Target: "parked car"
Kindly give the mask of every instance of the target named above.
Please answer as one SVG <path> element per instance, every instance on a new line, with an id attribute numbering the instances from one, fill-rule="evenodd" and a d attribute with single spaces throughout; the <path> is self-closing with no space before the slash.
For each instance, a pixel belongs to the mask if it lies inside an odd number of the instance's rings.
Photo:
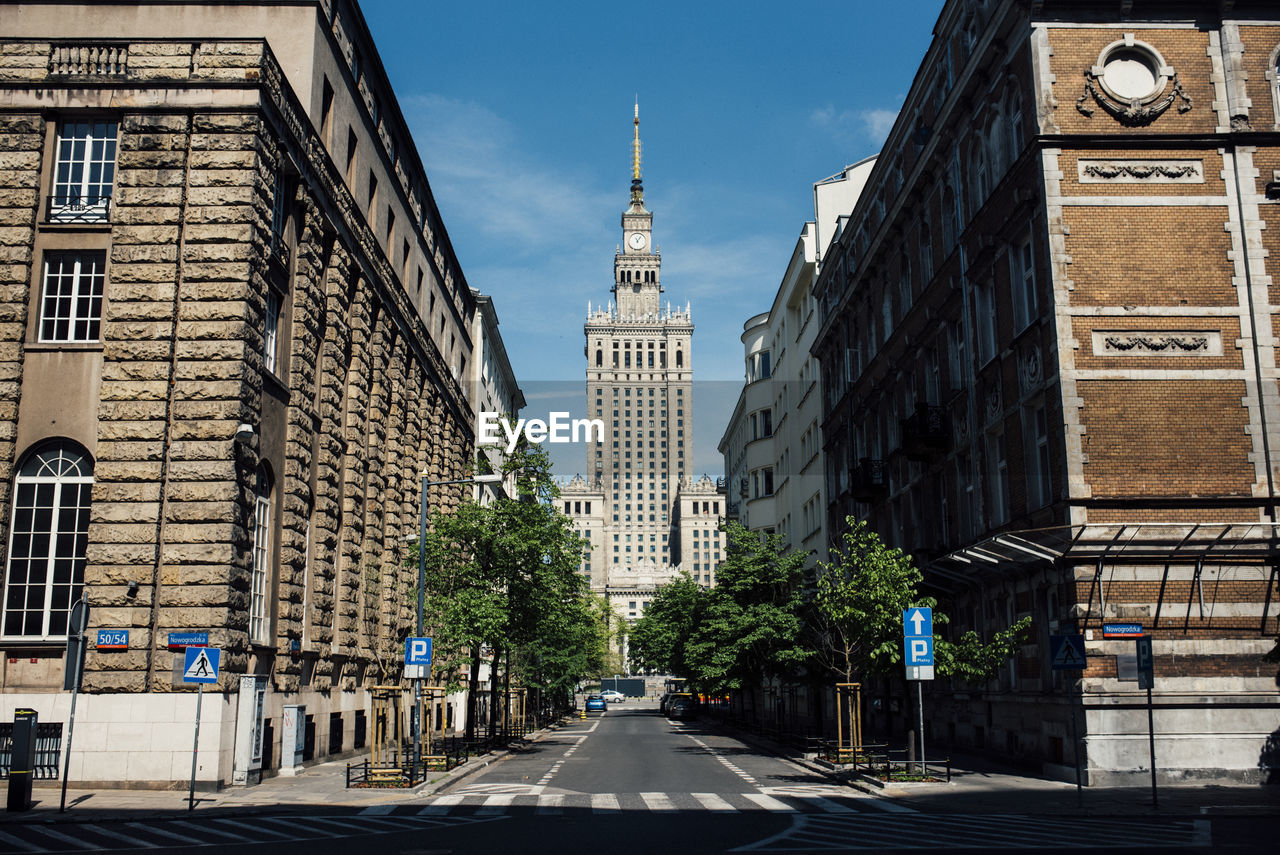
<path id="1" fill-rule="evenodd" d="M 625 700 L 626 696 L 621 692 L 614 690 L 603 690 L 600 694 L 603 699 L 608 703 L 621 702 Z"/>
<path id="2" fill-rule="evenodd" d="M 697 718 L 697 705 L 692 697 L 678 696 L 673 698 L 668 702 L 667 709 L 667 716 L 672 719 L 679 720 L 687 720 Z"/>
<path id="3" fill-rule="evenodd" d="M 666 714 L 668 705 L 674 694 L 668 692 L 661 695 L 659 705 L 661 714 Z"/>
<path id="4" fill-rule="evenodd" d="M 585 703 L 585 709 L 587 712 L 596 711 L 603 712 L 607 710 L 607 703 L 601 695 L 593 694 L 588 697 Z"/>

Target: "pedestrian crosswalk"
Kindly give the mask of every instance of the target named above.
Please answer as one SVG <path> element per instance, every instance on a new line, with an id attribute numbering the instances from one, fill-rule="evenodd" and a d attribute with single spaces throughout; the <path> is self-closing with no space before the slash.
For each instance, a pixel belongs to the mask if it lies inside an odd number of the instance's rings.
<path id="1" fill-rule="evenodd" d="M 462 816 L 490 817 L 519 814 L 556 815 L 571 813 L 609 814 L 638 812 L 664 814 L 705 811 L 722 813 L 761 812 L 788 814 L 814 812 L 835 814 L 874 813 L 880 809 L 879 800 L 860 796 L 847 789 L 825 788 L 809 793 L 803 788 L 780 788 L 782 792 L 756 792 L 729 794 L 652 792 L 636 793 L 587 793 L 565 792 L 547 793 L 471 791 L 464 790 L 432 798 L 427 805 L 377 805 L 364 808 L 359 815 L 374 817 L 412 815 L 433 817 Z"/>
<path id="2" fill-rule="evenodd" d="M 187 820 L 163 819 L 144 821 L 69 822 L 57 825 L 38 823 L 10 823 L 0 829 L 0 853 L 35 854 L 164 849 L 179 850 L 206 847 L 237 848 L 254 844 L 317 841 L 453 827 L 490 821 L 495 817 L 476 812 L 469 815 L 437 816 L 419 810 L 407 814 L 377 813 L 314 816 L 308 815 L 233 817 L 197 817 Z"/>
<path id="3" fill-rule="evenodd" d="M 1023 815 L 914 814 L 909 816 L 889 814 L 849 816 L 824 813 L 795 815 L 790 827 L 777 834 L 730 851 L 755 853 L 807 851 L 849 852 L 853 839 L 860 850 L 911 849 L 1041 850 L 1112 848 L 1121 840 L 1123 849 L 1152 849 L 1164 851 L 1188 847 L 1208 847 L 1211 843 L 1211 828 L 1207 821 L 1168 818 L 1027 816 Z"/>

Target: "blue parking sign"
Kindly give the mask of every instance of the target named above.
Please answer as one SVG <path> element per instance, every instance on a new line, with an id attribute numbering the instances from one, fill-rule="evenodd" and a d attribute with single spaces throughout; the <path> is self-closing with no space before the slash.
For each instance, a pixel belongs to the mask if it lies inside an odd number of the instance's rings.
<path id="1" fill-rule="evenodd" d="M 432 664 L 432 637 L 411 637 L 406 640 L 404 661 L 406 665 L 423 665 L 428 666 Z"/>
<path id="2" fill-rule="evenodd" d="M 934 639 L 930 637 L 907 637 L 905 641 L 906 654 L 904 663 L 908 666 L 934 666 Z"/>

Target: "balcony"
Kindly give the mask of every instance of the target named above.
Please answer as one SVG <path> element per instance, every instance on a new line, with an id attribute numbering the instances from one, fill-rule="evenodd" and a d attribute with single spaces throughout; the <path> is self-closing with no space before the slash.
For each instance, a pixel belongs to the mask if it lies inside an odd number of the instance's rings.
<path id="1" fill-rule="evenodd" d="M 46 211 L 46 222 L 65 224 L 108 223 L 111 196 L 82 196 L 77 193 L 70 195 L 52 195 L 48 197 Z"/>
<path id="2" fill-rule="evenodd" d="M 290 250 L 282 236 L 273 233 L 271 242 L 269 260 L 272 269 L 277 275 L 287 276 L 289 270 Z"/>
<path id="3" fill-rule="evenodd" d="M 904 454 L 911 460 L 926 460 L 938 453 L 947 451 L 951 445 L 951 433 L 947 411 L 945 407 L 935 405 L 919 404 L 912 416 L 901 420 Z"/>
<path id="4" fill-rule="evenodd" d="M 888 483 L 885 463 L 882 459 L 861 458 L 852 471 L 851 483 L 850 487 L 852 496 L 856 501 L 869 502 L 888 496 Z"/>

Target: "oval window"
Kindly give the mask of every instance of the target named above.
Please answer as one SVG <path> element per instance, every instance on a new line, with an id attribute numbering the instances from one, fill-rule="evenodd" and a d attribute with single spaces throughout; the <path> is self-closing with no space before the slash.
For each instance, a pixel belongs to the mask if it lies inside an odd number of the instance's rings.
<path id="1" fill-rule="evenodd" d="M 1114 51 L 1108 56 L 1103 67 L 1103 79 L 1108 89 L 1117 96 L 1129 100 L 1140 100 L 1154 94 L 1157 86 L 1158 77 L 1154 60 L 1146 52 L 1130 48 Z"/>

